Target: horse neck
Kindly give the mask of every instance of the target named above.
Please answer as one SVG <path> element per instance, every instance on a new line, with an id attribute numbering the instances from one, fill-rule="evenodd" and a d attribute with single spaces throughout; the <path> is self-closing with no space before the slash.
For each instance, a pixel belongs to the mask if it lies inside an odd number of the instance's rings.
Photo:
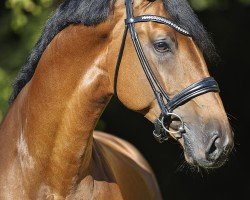
<path id="1" fill-rule="evenodd" d="M 42 183 L 48 185 L 56 191 L 60 193 L 66 193 L 76 180 L 76 176 L 84 177 L 84 173 L 88 173 L 91 160 L 92 148 L 92 134 L 96 124 L 100 116 L 110 99 L 112 94 L 112 90 L 110 78 L 106 63 L 109 41 L 103 35 L 110 25 L 104 23 L 94 28 L 88 28 L 81 25 L 68 27 L 56 36 L 44 52 L 33 77 L 16 99 L 11 108 L 3 124 L 1 129 L 10 135 L 15 130 L 16 140 L 14 144 L 18 154 L 10 159 L 19 161 L 27 188 L 33 188 L 32 191 L 38 190 Z M 15 117 L 15 129 L 9 129 L 8 125 Z"/>

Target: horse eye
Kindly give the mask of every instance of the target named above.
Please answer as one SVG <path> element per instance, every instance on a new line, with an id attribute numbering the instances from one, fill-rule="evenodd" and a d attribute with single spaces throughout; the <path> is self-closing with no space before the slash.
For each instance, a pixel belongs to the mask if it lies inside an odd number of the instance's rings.
<path id="1" fill-rule="evenodd" d="M 167 42 L 163 41 L 158 41 L 160 42 L 155 42 L 154 45 L 155 50 L 161 53 L 170 52 L 171 50 L 171 49 L 168 44 Z"/>

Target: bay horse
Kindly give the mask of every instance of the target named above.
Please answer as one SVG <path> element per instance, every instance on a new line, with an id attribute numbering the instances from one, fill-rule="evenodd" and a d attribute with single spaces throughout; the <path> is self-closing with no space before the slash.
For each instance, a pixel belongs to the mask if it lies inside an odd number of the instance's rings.
<path id="1" fill-rule="evenodd" d="M 160 143 L 171 137 L 179 142 L 183 148 L 186 160 L 189 164 L 206 168 L 220 167 L 226 160 L 233 146 L 233 135 L 220 97 L 217 83 L 209 75 L 205 60 L 214 57 L 214 47 L 206 32 L 186 0 L 137 0 L 133 2 L 128 0 L 104 0 L 65 0 L 47 23 L 41 37 L 15 81 L 10 107 L 0 127 L 0 199 L 98 199 L 131 200 L 162 199 L 156 179 L 152 170 L 141 154 L 130 143 L 109 134 L 94 131 L 97 121 L 114 93 L 127 108 L 141 113 L 155 125 L 154 135 Z"/>

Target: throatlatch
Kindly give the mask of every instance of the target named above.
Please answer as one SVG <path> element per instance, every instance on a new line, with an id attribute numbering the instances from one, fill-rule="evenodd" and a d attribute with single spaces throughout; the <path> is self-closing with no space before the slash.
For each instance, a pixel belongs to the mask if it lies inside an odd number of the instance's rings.
<path id="1" fill-rule="evenodd" d="M 150 22 L 150 21 L 167 25 L 174 29 L 185 36 L 192 37 L 188 31 L 181 27 L 177 25 L 170 20 L 160 16 L 150 15 L 133 16 L 132 0 L 125 0 L 126 13 L 127 17 L 125 20 L 125 28 L 121 45 L 120 50 L 117 61 L 114 81 L 115 93 L 117 93 L 117 83 L 119 68 L 122 58 L 125 45 L 126 37 L 129 29 L 131 36 L 132 40 L 137 54 L 144 72 L 148 80 L 153 91 L 161 111 L 159 118 L 155 122 L 155 129 L 153 134 L 157 141 L 161 143 L 168 140 L 170 134 L 182 134 L 185 130 L 185 124 L 181 117 L 175 113 L 173 113 L 174 109 L 182 105 L 192 99 L 203 94 L 210 92 L 220 92 L 218 84 L 213 77 L 207 77 L 198 82 L 191 85 L 182 91 L 172 98 L 167 94 L 155 76 L 152 70 L 144 53 L 140 42 L 135 29 L 135 23 L 142 22 Z M 180 123 L 178 130 L 170 130 L 170 124 L 173 119 L 178 120 Z"/>

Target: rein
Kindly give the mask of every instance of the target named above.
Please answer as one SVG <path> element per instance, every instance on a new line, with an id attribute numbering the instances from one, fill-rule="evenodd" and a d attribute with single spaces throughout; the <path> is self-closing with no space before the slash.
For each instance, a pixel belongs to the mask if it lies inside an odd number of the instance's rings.
<path id="1" fill-rule="evenodd" d="M 117 84 L 119 69 L 121 63 L 126 41 L 126 37 L 129 29 L 134 46 L 142 67 L 145 74 L 150 85 L 152 89 L 161 111 L 159 118 L 155 122 L 155 129 L 153 134 L 157 141 L 161 143 L 169 139 L 170 134 L 181 134 L 185 132 L 185 124 L 181 117 L 175 113 L 173 113 L 174 109 L 182 105 L 192 99 L 203 94 L 210 92 L 220 92 L 218 84 L 213 77 L 207 77 L 198 82 L 192 84 L 183 90 L 172 98 L 167 94 L 155 76 L 153 72 L 143 51 L 142 47 L 135 29 L 135 23 L 144 22 L 150 22 L 150 21 L 167 25 L 174 29 L 180 33 L 188 37 L 192 37 L 190 33 L 186 30 L 169 20 L 165 18 L 160 16 L 150 15 L 133 16 L 133 4 L 132 0 L 125 0 L 126 14 L 125 24 L 125 28 L 120 49 L 116 65 L 114 80 L 114 91 L 117 96 Z M 168 128 L 170 128 L 171 120 L 174 118 L 178 119 L 181 123 L 177 131 L 172 131 Z"/>

